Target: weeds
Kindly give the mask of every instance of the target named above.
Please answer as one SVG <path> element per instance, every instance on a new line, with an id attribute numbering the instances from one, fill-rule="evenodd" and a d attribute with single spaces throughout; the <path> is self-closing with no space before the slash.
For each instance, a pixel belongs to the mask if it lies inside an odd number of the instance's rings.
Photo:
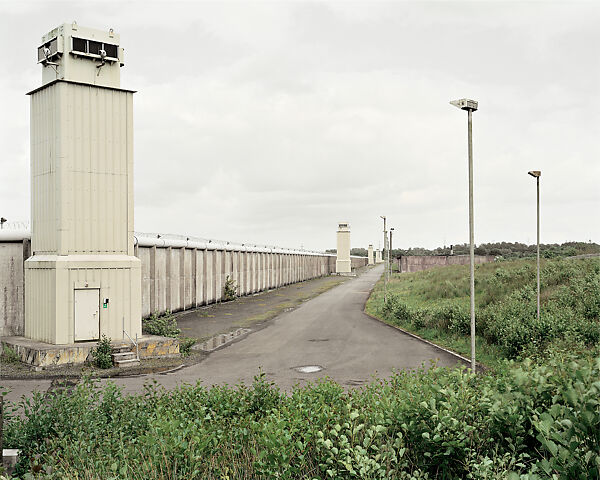
<path id="1" fill-rule="evenodd" d="M 96 348 L 92 349 L 91 354 L 93 360 L 93 364 L 97 367 L 103 369 L 107 369 L 113 367 L 112 352 L 111 339 L 106 336 L 107 335 L 102 335 L 101 339 L 98 343 Z"/>
<path id="2" fill-rule="evenodd" d="M 2 349 L 1 361 L 4 363 L 19 363 L 21 360 L 19 356 L 15 350 L 11 347 L 8 345 L 4 345 Z"/>
<path id="3" fill-rule="evenodd" d="M 177 337 L 182 332 L 177 326 L 176 320 L 173 314 L 168 310 L 165 314 L 161 315 L 157 312 L 153 313 L 149 318 L 143 319 L 142 326 L 143 333 L 153 335 L 168 337 Z"/>
<path id="4" fill-rule="evenodd" d="M 102 388 L 88 379 L 69 392 L 59 391 L 46 399 L 40 394 L 21 402 L 23 417 L 9 412 L 5 431 L 7 448 L 23 448 L 17 474 L 23 477 L 35 467 L 44 473 L 44 478 L 195 479 L 270 479 L 274 478 L 407 479 L 597 479 L 600 465 L 600 421 L 599 394 L 600 360 L 578 359 L 562 352 L 553 352 L 543 365 L 528 360 L 519 364 L 507 363 L 504 371 L 494 375 L 475 375 L 464 369 L 431 368 L 397 373 L 388 380 L 377 380 L 361 389 L 348 392 L 332 381 L 322 380 L 284 395 L 260 372 L 252 386 L 222 387 L 182 386 L 171 392 L 148 384 L 143 395 L 125 395 L 111 383 Z"/>
<path id="5" fill-rule="evenodd" d="M 180 340 L 179 344 L 179 348 L 181 355 L 186 356 L 187 356 L 191 353 L 191 349 L 197 342 L 197 338 L 183 337 Z"/>
<path id="6" fill-rule="evenodd" d="M 238 291 L 238 287 L 235 285 L 235 281 L 228 276 L 227 274 L 223 290 L 223 301 L 230 301 L 234 300 L 237 296 Z"/>

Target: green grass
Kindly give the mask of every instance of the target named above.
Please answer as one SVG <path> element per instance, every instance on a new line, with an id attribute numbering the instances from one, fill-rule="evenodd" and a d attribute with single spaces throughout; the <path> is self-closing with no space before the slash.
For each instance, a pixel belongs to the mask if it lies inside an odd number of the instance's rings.
<path id="1" fill-rule="evenodd" d="M 526 260 L 506 261 L 477 265 L 475 273 L 477 347 L 477 357 L 484 364 L 498 368 L 506 358 L 514 359 L 526 356 L 543 356 L 552 348 L 568 349 L 584 354 L 597 352 L 600 336 L 600 258 L 573 260 L 542 260 L 541 265 L 541 319 L 536 319 L 536 261 Z M 391 324 L 398 326 L 468 357 L 470 353 L 469 275 L 468 266 L 448 266 L 422 272 L 392 275 L 388 288 L 388 303 L 383 302 L 383 280 L 379 281 L 366 305 L 367 312 Z"/>

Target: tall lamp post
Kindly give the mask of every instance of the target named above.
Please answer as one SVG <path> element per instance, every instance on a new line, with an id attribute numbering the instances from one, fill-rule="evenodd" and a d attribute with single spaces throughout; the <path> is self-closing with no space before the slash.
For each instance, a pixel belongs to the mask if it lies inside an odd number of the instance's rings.
<path id="1" fill-rule="evenodd" d="M 530 171 L 527 173 L 536 179 L 537 189 L 537 319 L 540 320 L 540 183 L 541 171 Z"/>
<path id="2" fill-rule="evenodd" d="M 390 254 L 388 258 L 389 267 L 390 277 L 392 273 L 392 263 L 393 259 L 391 255 L 392 253 L 392 237 L 394 229 L 393 227 L 390 228 L 389 237 L 389 250 Z"/>
<path id="3" fill-rule="evenodd" d="M 387 284 L 388 278 L 387 245 L 387 237 L 386 220 L 386 216 L 380 216 L 383 220 L 384 227 L 383 231 L 384 235 L 384 264 L 385 268 L 384 279 L 384 304 L 387 300 Z"/>
<path id="4" fill-rule="evenodd" d="M 474 277 L 474 243 L 473 182 L 473 159 L 472 136 L 472 113 L 478 109 L 478 102 L 470 99 L 459 99 L 449 103 L 468 112 L 468 160 L 469 182 L 469 226 L 470 248 L 470 305 L 471 327 L 471 368 L 474 373 L 476 370 L 475 335 L 475 300 Z"/>

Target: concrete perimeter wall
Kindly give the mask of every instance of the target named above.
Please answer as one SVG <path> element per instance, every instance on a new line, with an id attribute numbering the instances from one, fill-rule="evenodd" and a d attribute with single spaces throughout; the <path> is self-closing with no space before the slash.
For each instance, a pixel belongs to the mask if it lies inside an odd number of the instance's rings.
<path id="1" fill-rule="evenodd" d="M 405 273 L 416 272 L 438 267 L 450 265 L 469 265 L 469 255 L 453 255 L 451 256 L 403 256 L 395 259 L 395 262 L 398 266 L 400 272 Z M 494 256 L 486 256 L 474 255 L 475 264 L 493 262 L 495 258 Z"/>
<path id="2" fill-rule="evenodd" d="M 0 335 L 24 335 L 24 288 L 25 284 L 24 275 L 24 261 L 30 256 L 30 241 L 27 239 L 17 241 L 12 241 L 0 242 Z"/>
<path id="3" fill-rule="evenodd" d="M 135 246 L 135 254 L 142 262 L 142 316 L 146 317 L 155 312 L 163 313 L 167 311 L 175 312 L 221 301 L 227 276 L 234 281 L 240 295 L 246 295 L 302 281 L 335 273 L 336 255 L 262 247 L 231 246 L 222 244 L 213 245 L 189 241 L 149 240 L 142 237 Z M 0 240 L 0 335 L 24 335 L 24 286 L 23 263 L 30 254 L 29 239 Z M 351 257 L 352 269 L 367 265 L 367 257 Z"/>

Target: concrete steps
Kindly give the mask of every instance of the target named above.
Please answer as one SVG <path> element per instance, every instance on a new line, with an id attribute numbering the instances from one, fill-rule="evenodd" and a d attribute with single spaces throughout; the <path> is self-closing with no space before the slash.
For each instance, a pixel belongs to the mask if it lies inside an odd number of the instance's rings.
<path id="1" fill-rule="evenodd" d="M 135 366 L 140 364 L 140 361 L 136 357 L 135 353 L 130 351 L 130 347 L 115 347 L 111 355 L 113 360 L 113 364 L 117 367 L 121 368 L 126 367 L 130 367 Z"/>

